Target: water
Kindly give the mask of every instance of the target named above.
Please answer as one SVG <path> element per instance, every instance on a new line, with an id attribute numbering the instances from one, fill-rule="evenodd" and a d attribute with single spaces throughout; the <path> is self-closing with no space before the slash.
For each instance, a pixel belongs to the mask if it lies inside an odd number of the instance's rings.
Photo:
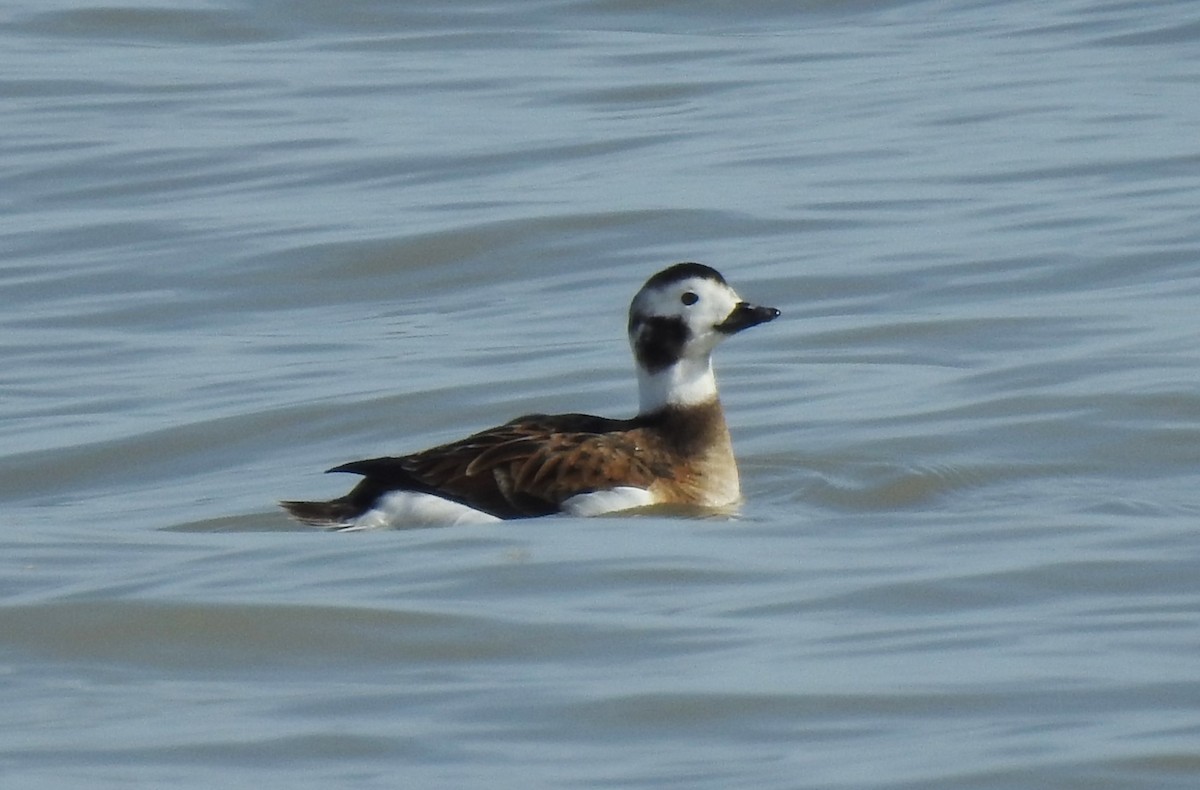
<path id="1" fill-rule="evenodd" d="M 0 774 L 5 788 L 217 787 L 1192 788 L 1200 771 L 1200 560 L 1198 556 L 1200 209 L 1200 7 L 1194 3 L 856 2 L 635 4 L 578 0 L 479 3 L 51 2 L 11 3 L 0 17 L 0 250 L 0 687 Z M 683 258 L 713 263 L 749 298 L 781 307 L 785 316 L 722 347 L 718 369 L 748 499 L 737 519 L 607 518 L 348 535 L 313 532 L 288 523 L 274 499 L 339 495 L 350 482 L 319 471 L 349 459 L 421 448 L 526 411 L 582 410 L 625 416 L 637 403 L 622 331 L 627 299 L 650 272 Z"/>

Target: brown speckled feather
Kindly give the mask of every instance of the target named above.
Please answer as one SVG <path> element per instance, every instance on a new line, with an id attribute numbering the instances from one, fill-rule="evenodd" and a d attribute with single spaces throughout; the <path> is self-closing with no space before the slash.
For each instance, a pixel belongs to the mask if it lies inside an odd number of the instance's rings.
<path id="1" fill-rule="evenodd" d="M 358 473 L 365 477 L 349 498 L 377 496 L 379 492 L 398 488 L 434 493 L 503 518 L 537 516 L 557 512 L 561 503 L 574 495 L 623 485 L 647 488 L 673 476 L 670 460 L 662 450 L 649 449 L 662 444 L 662 439 L 649 437 L 655 430 L 643 420 L 613 420 L 585 415 L 529 415 L 456 441 L 407 456 L 370 459 L 348 463 L 329 471 Z"/>

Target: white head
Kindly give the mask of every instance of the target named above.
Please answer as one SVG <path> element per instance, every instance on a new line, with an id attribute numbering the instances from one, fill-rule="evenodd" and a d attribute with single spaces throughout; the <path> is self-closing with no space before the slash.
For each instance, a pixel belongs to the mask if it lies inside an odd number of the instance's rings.
<path id="1" fill-rule="evenodd" d="M 649 413 L 670 405 L 689 405 L 707 402 L 718 397 L 711 361 L 711 352 L 723 339 L 739 331 L 774 319 L 781 313 L 775 308 L 753 306 L 743 301 L 716 270 L 699 263 L 678 263 L 656 274 L 648 280 L 634 298 L 630 308 L 628 329 L 630 342 L 638 367 L 641 413 Z"/>

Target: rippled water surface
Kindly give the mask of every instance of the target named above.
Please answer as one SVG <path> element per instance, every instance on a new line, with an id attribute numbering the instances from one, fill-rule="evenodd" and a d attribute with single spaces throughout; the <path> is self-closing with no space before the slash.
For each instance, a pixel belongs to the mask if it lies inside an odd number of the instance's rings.
<path id="1" fill-rule="evenodd" d="M 1194 788 L 1200 772 L 1200 343 L 1200 5 L 1190 2 L 859 2 L 639 4 L 585 0 L 437 4 L 38 0 L 0 11 L 0 356 L 0 778 L 4 788 L 677 787 L 700 788 Z M 350 481 L 320 471 L 345 460 L 421 448 L 532 410 L 630 414 L 637 401 L 623 334 L 626 302 L 649 273 L 687 258 L 718 266 L 746 297 L 782 308 L 783 318 L 725 344 L 717 361 L 748 500 L 736 519 L 553 519 L 480 527 L 331 535 L 289 524 L 274 500 L 339 495 Z"/>

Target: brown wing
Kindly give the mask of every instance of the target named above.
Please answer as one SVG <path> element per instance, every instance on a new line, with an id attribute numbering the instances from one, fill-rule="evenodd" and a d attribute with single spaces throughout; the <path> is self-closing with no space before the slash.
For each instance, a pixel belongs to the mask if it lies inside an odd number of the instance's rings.
<path id="1" fill-rule="evenodd" d="M 449 444 L 404 457 L 355 462 L 336 469 L 366 475 L 362 484 L 378 490 L 401 488 L 436 493 L 505 518 L 536 516 L 557 512 L 562 502 L 576 494 L 626 485 L 648 488 L 657 478 L 670 474 L 663 464 L 655 462 L 639 445 L 640 430 L 632 429 L 630 423 L 580 415 L 530 415 Z"/>

